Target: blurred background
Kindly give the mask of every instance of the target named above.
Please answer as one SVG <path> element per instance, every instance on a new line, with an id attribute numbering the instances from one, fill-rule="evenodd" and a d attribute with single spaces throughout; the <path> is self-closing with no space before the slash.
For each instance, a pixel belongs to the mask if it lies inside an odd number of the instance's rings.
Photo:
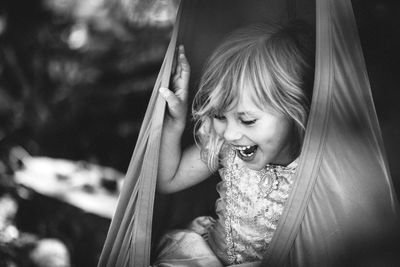
<path id="1" fill-rule="evenodd" d="M 116 202 L 122 179 L 129 163 L 151 91 L 166 50 L 179 0 L 1 0 L 0 5 L 0 266 L 96 266 Z M 400 72 L 400 3 L 396 0 L 352 0 L 375 102 L 395 186 L 399 192 L 400 166 L 399 162 L 400 140 Z"/>

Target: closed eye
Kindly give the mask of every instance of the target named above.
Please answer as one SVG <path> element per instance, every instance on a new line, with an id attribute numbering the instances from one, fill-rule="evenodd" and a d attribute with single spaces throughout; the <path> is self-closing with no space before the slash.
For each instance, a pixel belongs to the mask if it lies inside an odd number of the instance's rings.
<path id="1" fill-rule="evenodd" d="M 249 126 L 254 125 L 257 120 L 256 119 L 252 120 L 244 120 L 242 119 L 240 120 L 242 124 Z"/>

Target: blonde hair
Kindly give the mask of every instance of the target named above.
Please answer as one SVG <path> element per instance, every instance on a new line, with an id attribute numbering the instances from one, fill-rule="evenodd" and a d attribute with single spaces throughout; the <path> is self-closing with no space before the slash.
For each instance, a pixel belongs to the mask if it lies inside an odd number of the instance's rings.
<path id="1" fill-rule="evenodd" d="M 195 140 L 200 145 L 204 159 L 212 171 L 219 169 L 219 153 L 224 142 L 216 133 L 212 125 L 212 117 L 226 112 L 236 106 L 244 90 L 248 90 L 255 104 L 261 109 L 271 109 L 283 115 L 293 122 L 293 139 L 292 149 L 294 157 L 299 154 L 305 131 L 310 104 L 314 69 L 314 41 L 311 33 L 304 24 L 297 21 L 285 26 L 270 24 L 254 25 L 237 30 L 226 39 L 214 52 L 206 63 L 199 86 L 199 90 L 195 96 L 192 108 L 193 117 L 195 121 Z"/>

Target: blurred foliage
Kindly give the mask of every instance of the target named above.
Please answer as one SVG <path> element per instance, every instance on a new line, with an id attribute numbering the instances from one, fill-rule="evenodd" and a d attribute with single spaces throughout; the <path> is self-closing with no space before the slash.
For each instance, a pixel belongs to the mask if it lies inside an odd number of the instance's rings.
<path id="1" fill-rule="evenodd" d="M 4 151 L 15 145 L 23 145 L 31 154 L 74 159 L 83 159 L 125 170 L 132 152 L 147 102 L 167 46 L 178 3 L 177 0 L 150 1 L 124 0 L 33 0 L 29 1 L 17 0 L 2 0 L 0 7 L 0 145 Z"/>
<path id="2" fill-rule="evenodd" d="M 13 145 L 22 145 L 32 154 L 83 160 L 113 166 L 124 172 L 133 149 L 147 102 L 167 45 L 179 0 L 29 0 L 2 0 L 0 4 L 0 148 L 3 154 Z M 399 20 L 397 14 L 400 4 L 395 0 L 352 0 L 359 28 L 380 122 L 393 120 L 394 114 L 399 114 L 397 99 L 399 47 Z"/>
<path id="3" fill-rule="evenodd" d="M 7 191 L 18 201 L 18 214 L 13 222 L 9 223 L 22 237 L 28 233 L 34 233 L 36 239 L 47 237 L 59 238 L 66 244 L 71 254 L 73 266 L 96 266 L 110 220 L 90 214 L 56 199 L 37 194 L 21 194 L 21 188 L 17 188 L 13 180 L 13 168 L 8 154 L 14 146 L 22 146 L 34 155 L 87 161 L 109 166 L 125 171 L 129 161 L 146 107 L 168 43 L 178 4 L 178 0 L 153 0 L 147 1 L 123 0 L 0 0 L 0 197 Z M 5 244 L 5 237 L 0 235 L 0 266 L 11 260 L 18 266 L 28 266 L 25 248 L 31 247 L 30 243 L 21 245 L 21 237 Z"/>

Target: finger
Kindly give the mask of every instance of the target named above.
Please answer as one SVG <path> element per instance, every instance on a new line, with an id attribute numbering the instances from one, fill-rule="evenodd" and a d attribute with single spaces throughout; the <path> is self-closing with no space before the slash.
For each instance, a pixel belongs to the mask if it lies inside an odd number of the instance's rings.
<path id="1" fill-rule="evenodd" d="M 185 54 L 184 46 L 183 45 L 179 45 L 178 49 L 178 53 L 179 57 L 181 54 Z"/>
<path id="2" fill-rule="evenodd" d="M 173 109 L 178 105 L 180 101 L 178 97 L 170 90 L 168 88 L 162 87 L 159 90 L 159 91 L 162 96 L 166 101 L 171 109 Z"/>
<path id="3" fill-rule="evenodd" d="M 179 52 L 176 58 L 177 63 L 176 66 L 175 71 L 175 75 L 180 75 L 180 74 L 182 70 L 180 56 Z"/>
<path id="4" fill-rule="evenodd" d="M 179 62 L 180 70 L 179 74 L 183 81 L 185 81 L 185 86 L 187 86 L 189 82 L 190 74 L 190 66 L 184 52 L 183 45 L 181 49 L 180 48 Z"/>
<path id="5" fill-rule="evenodd" d="M 180 78 L 180 76 L 178 75 L 174 75 L 173 79 L 173 83 L 176 84 L 179 82 Z M 178 88 L 173 89 L 175 90 Z"/>
<path id="6" fill-rule="evenodd" d="M 188 82 L 190 77 L 190 67 L 188 63 L 187 64 L 187 60 L 185 64 L 185 62 L 183 62 L 179 65 L 181 65 L 180 77 L 185 81 Z"/>
<path id="7" fill-rule="evenodd" d="M 186 57 L 185 52 L 183 45 L 180 45 L 179 48 L 179 64 L 178 64 L 181 70 L 181 72 L 190 72 L 190 66 Z"/>
<path id="8" fill-rule="evenodd" d="M 174 56 L 174 60 L 175 64 L 173 64 L 173 68 L 175 76 L 176 74 L 180 75 L 181 69 L 180 63 L 180 59 L 178 58 L 180 58 L 181 48 L 182 45 L 179 45 L 176 49 L 175 55 L 177 56 Z"/>

